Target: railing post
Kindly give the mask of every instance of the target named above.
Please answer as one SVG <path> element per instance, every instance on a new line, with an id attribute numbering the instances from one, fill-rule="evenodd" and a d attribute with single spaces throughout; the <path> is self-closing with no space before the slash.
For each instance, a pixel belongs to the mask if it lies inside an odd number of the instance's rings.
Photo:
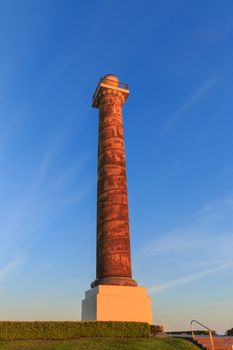
<path id="1" fill-rule="evenodd" d="M 191 326 L 192 338 L 194 341 L 194 333 L 193 322 L 191 320 Z M 232 350 L 233 350 L 233 349 L 232 348 Z"/>
<path id="2" fill-rule="evenodd" d="M 212 331 L 209 330 L 209 334 L 211 341 L 212 350 L 214 350 L 214 344 L 213 340 Z"/>

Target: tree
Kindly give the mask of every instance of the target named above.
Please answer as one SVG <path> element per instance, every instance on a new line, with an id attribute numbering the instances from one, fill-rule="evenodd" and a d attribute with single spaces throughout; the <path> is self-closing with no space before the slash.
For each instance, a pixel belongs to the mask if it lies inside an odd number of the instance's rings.
<path id="1" fill-rule="evenodd" d="M 225 332 L 225 335 L 229 336 L 233 336 L 233 328 L 230 329 Z"/>

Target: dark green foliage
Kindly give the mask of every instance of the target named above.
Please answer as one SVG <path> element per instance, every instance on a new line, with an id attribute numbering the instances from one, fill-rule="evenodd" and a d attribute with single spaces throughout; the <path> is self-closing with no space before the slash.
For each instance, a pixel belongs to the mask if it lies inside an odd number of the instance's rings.
<path id="1" fill-rule="evenodd" d="M 233 336 L 233 328 L 232 328 L 228 330 L 227 330 L 225 334 L 228 336 Z"/>
<path id="2" fill-rule="evenodd" d="M 81 337 L 105 337 L 128 338 L 145 338 L 150 336 L 150 324 L 139 322 L 93 322 L 65 321 L 36 321 L 30 322 L 4 321 L 0 321 L 0 340 L 58 340 L 73 339 Z"/>
<path id="3" fill-rule="evenodd" d="M 154 336 L 155 336 L 159 333 L 163 332 L 164 331 L 162 326 L 160 325 L 151 325 L 150 327 L 151 331 L 151 335 Z"/>

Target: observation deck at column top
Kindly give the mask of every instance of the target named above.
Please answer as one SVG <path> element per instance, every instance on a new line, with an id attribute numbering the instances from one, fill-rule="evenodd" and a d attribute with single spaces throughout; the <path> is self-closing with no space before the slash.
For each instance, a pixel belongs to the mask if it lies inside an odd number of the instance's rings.
<path id="1" fill-rule="evenodd" d="M 105 90 L 115 90 L 116 92 L 120 92 L 124 97 L 126 101 L 129 94 L 128 84 L 121 82 L 120 83 L 118 79 L 115 75 L 109 74 L 100 79 L 92 99 L 92 107 L 97 108 L 99 107 L 99 99 L 104 89 Z"/>

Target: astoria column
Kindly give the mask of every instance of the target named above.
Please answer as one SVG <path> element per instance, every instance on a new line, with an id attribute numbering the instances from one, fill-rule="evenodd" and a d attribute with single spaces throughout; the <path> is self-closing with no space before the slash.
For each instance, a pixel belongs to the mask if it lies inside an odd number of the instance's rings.
<path id="1" fill-rule="evenodd" d="M 129 94 L 129 90 L 127 85 L 119 82 L 118 78 L 115 75 L 109 74 L 100 79 L 94 94 L 92 102 L 92 106 L 99 109 L 99 128 L 98 151 L 97 228 L 96 261 L 96 279 L 91 283 L 91 288 L 85 292 L 85 297 L 82 301 L 82 321 L 126 321 L 145 322 L 152 323 L 152 309 L 151 300 L 146 292 L 146 288 L 138 285 L 132 278 L 128 205 L 128 200 L 126 174 L 126 169 L 122 112 L 122 108 Z"/>
<path id="2" fill-rule="evenodd" d="M 101 79 L 94 94 L 92 106 L 99 109 L 99 128 L 98 151 L 98 177 L 97 200 L 97 235 L 96 264 L 96 279 L 91 285 L 92 288 L 100 284 L 109 285 L 132 286 L 137 286 L 137 284 L 132 278 L 130 246 L 129 217 L 128 212 L 128 200 L 126 174 L 126 168 L 124 142 L 124 136 L 122 114 L 122 108 L 125 101 L 129 94 L 128 85 L 119 82 L 116 76 L 109 74 Z"/>

